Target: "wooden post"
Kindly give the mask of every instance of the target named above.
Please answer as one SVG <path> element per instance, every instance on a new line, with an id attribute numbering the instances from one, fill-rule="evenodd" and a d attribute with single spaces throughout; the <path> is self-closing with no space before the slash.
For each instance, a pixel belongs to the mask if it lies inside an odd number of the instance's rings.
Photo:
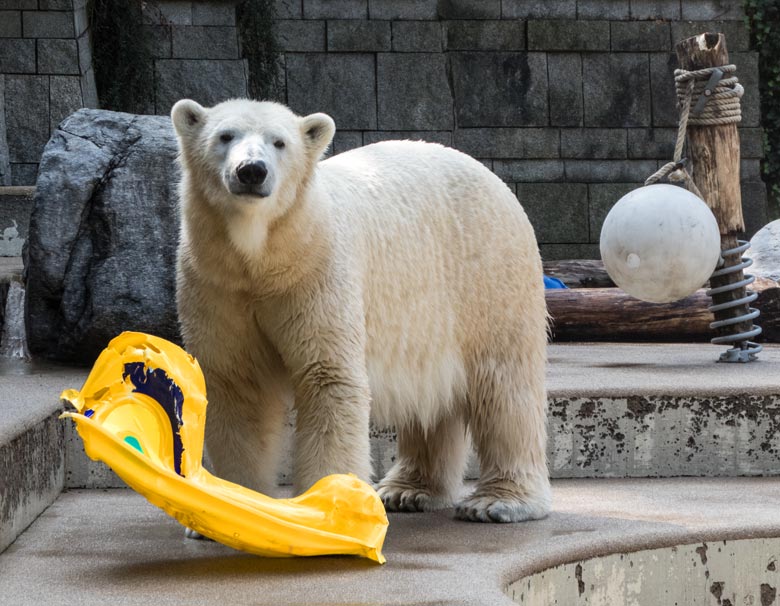
<path id="1" fill-rule="evenodd" d="M 722 125 L 688 126 L 689 157 L 693 180 L 717 219 L 721 235 L 721 249 L 726 250 L 738 247 L 738 235 L 744 231 L 740 186 L 740 146 L 736 123 Z M 681 41 L 675 46 L 680 67 L 690 71 L 730 64 L 724 34 L 705 33 Z M 748 303 L 715 313 L 716 321 L 734 318 L 748 313 Z M 745 297 L 745 287 L 713 296 L 713 303 L 719 304 Z M 725 276 L 712 278 L 711 286 L 716 287 L 741 281 L 745 277 L 741 270 Z M 719 329 L 719 336 L 738 333 L 751 330 L 752 320 Z M 741 255 L 731 255 L 725 258 L 725 268 L 741 263 Z M 697 99 L 692 99 L 692 105 L 696 105 Z"/>

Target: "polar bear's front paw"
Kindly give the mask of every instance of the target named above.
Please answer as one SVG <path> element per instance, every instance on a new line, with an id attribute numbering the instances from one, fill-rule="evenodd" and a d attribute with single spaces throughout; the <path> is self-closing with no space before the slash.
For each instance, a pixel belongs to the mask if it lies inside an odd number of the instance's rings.
<path id="1" fill-rule="evenodd" d="M 548 515 L 550 508 L 549 498 L 543 495 L 541 498 L 525 497 L 509 494 L 505 490 L 498 493 L 487 489 L 478 490 L 456 506 L 455 517 L 462 520 L 477 522 L 512 523 L 544 518 Z"/>
<path id="2" fill-rule="evenodd" d="M 430 511 L 446 507 L 450 504 L 442 497 L 435 495 L 427 487 L 391 482 L 386 483 L 382 482 L 377 489 L 379 495 L 387 511 L 417 512 Z"/>

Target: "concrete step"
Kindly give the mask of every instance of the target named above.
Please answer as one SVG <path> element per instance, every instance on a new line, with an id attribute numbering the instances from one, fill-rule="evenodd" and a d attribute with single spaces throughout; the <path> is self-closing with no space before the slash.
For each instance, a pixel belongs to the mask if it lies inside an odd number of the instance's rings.
<path id="1" fill-rule="evenodd" d="M 27 186 L 0 186 L 0 257 L 17 257 L 21 255 L 23 243 L 27 237 L 30 218 L 35 192 L 35 187 Z"/>
<path id="2" fill-rule="evenodd" d="M 714 363 L 721 349 L 707 345 L 553 344 L 549 351 L 548 391 L 550 404 L 548 454 L 551 473 L 556 478 L 600 477 L 751 476 L 780 475 L 780 383 L 780 346 L 767 346 L 759 361 L 745 366 Z M 0 460 L 15 463 L 0 466 L 0 496 L 4 490 L 11 496 L 3 497 L 0 551 L 52 500 L 61 486 L 94 488 L 117 487 L 125 485 L 105 465 L 88 460 L 71 424 L 55 420 L 60 408 L 57 395 L 65 388 L 82 386 L 88 370 L 5 362 L 0 367 Z M 372 430 L 372 445 L 376 475 L 382 477 L 394 462 L 396 442 L 392 431 Z M 283 485 L 291 480 L 289 447 L 278 478 Z M 475 458 L 465 476 L 473 479 L 479 474 Z"/>
<path id="3" fill-rule="evenodd" d="M 61 409 L 58 396 L 64 384 L 86 378 L 86 371 L 43 364 L 0 358 L 0 552 L 8 545 L 58 496 L 64 485 L 65 472 L 64 423 L 58 419 Z"/>
<path id="4" fill-rule="evenodd" d="M 186 540 L 181 526 L 131 490 L 67 491 L 0 557 L 0 581 L 4 602 L 15 606 L 61 604 L 168 605 L 252 604 L 277 606 L 311 604 L 479 605 L 501 606 L 516 603 L 579 605 L 674 604 L 662 598 L 670 576 L 627 574 L 638 558 L 626 555 L 622 579 L 641 582 L 627 589 L 656 598 L 651 602 L 600 594 L 592 558 L 667 548 L 667 558 L 684 553 L 699 577 L 686 583 L 704 595 L 681 604 L 716 604 L 709 590 L 715 586 L 724 598 L 732 596 L 731 578 L 717 562 L 730 555 L 732 546 L 747 540 L 780 537 L 780 480 L 764 478 L 720 479 L 681 478 L 626 480 L 558 480 L 554 482 L 554 512 L 546 520 L 512 525 L 486 525 L 454 521 L 451 510 L 419 514 L 392 514 L 385 546 L 386 566 L 348 557 L 266 559 L 243 554 L 213 542 Z M 570 599 L 527 602 L 528 586 L 541 572 L 568 562 L 573 570 L 553 595 Z M 776 589 L 776 541 L 756 545 L 755 559 L 745 562 L 729 561 L 731 568 L 770 576 Z M 619 585 L 621 571 L 614 565 L 601 573 Z M 757 599 L 732 603 L 776 604 Z M 671 560 L 673 568 L 682 569 L 680 560 Z"/>

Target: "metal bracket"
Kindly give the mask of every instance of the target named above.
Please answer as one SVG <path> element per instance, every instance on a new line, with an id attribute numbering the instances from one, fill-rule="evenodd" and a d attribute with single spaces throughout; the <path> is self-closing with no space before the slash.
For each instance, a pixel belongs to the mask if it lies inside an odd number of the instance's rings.
<path id="1" fill-rule="evenodd" d="M 724 74 L 722 70 L 715 68 L 712 73 L 706 85 L 704 90 L 700 96 L 695 107 L 691 111 L 691 115 L 696 116 L 702 113 L 706 104 L 714 92 L 718 85 Z"/>

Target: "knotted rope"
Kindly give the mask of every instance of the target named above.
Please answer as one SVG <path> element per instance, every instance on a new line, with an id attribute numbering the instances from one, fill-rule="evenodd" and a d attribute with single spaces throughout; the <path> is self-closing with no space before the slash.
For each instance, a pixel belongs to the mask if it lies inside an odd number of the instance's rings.
<path id="1" fill-rule="evenodd" d="M 702 197 L 685 165 L 682 153 L 685 145 L 688 125 L 720 125 L 741 122 L 741 109 L 740 100 L 744 93 L 744 89 L 735 75 L 724 77 L 737 71 L 734 64 L 691 71 L 675 69 L 675 84 L 680 116 L 673 160 L 662 167 L 645 180 L 645 185 L 651 185 L 665 178 L 672 182 L 683 182 L 687 189 L 696 195 Z M 691 109 L 693 99 L 697 99 L 697 105 Z"/>

